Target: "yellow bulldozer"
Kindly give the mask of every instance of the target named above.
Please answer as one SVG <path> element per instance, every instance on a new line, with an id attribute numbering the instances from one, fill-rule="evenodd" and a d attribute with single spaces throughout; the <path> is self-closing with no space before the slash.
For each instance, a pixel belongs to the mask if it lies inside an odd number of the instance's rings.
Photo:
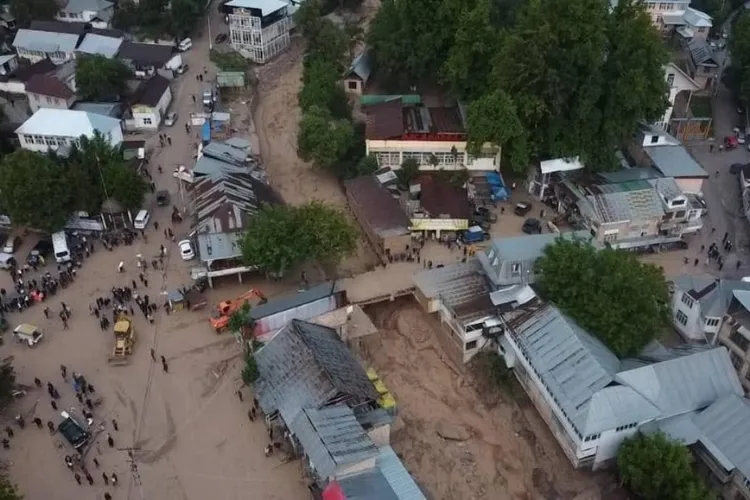
<path id="1" fill-rule="evenodd" d="M 113 364 L 126 364 L 129 360 L 129 358 L 133 351 L 136 337 L 132 321 L 129 317 L 124 314 L 120 314 L 117 319 L 114 326 L 114 345 L 112 354 L 108 361 Z"/>

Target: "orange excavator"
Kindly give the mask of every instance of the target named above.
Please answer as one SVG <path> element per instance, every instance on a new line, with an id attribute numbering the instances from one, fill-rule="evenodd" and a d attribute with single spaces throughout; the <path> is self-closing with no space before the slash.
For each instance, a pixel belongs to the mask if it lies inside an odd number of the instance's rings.
<path id="1" fill-rule="evenodd" d="M 267 298 L 262 293 L 256 289 L 252 289 L 233 300 L 227 300 L 219 303 L 209 319 L 211 326 L 215 329 L 216 333 L 220 333 L 227 327 L 231 315 L 237 310 L 242 307 L 245 302 L 249 303 L 251 307 L 260 304 L 267 302 Z"/>

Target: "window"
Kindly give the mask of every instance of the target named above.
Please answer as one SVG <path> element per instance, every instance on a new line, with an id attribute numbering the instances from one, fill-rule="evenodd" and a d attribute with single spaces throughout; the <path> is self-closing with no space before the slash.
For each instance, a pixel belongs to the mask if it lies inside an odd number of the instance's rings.
<path id="1" fill-rule="evenodd" d="M 614 234 L 608 234 L 604 236 L 604 242 L 608 242 L 611 243 L 616 241 L 617 239 L 618 234 L 616 233 L 612 233 Z"/>
<path id="2" fill-rule="evenodd" d="M 742 367 L 743 361 L 741 357 L 734 352 L 730 350 L 730 359 L 733 366 L 736 370 L 738 370 Z"/>
<path id="3" fill-rule="evenodd" d="M 720 321 L 718 318 L 711 318 L 706 321 L 706 326 L 709 327 L 714 327 L 718 325 Z"/>
<path id="4" fill-rule="evenodd" d="M 672 87 L 674 83 L 675 75 L 676 74 L 670 73 L 667 77 L 667 82 L 669 87 Z"/>
<path id="5" fill-rule="evenodd" d="M 750 340 L 749 340 L 737 330 L 730 334 L 729 339 L 730 341 L 744 352 L 747 352 L 748 347 L 750 344 Z"/>
<path id="6" fill-rule="evenodd" d="M 511 273 L 514 274 L 520 274 L 521 268 L 521 267 L 520 263 L 513 263 L 511 266 Z"/>
<path id="7" fill-rule="evenodd" d="M 348 81 L 347 84 L 348 89 L 351 90 L 357 90 L 358 86 L 358 82 L 356 81 Z"/>
<path id="8" fill-rule="evenodd" d="M 688 318 L 682 311 L 677 311 L 676 315 L 675 316 L 676 321 L 683 325 L 684 326 L 686 326 Z"/>
<path id="9" fill-rule="evenodd" d="M 144 125 L 151 125 L 152 123 L 152 122 L 151 118 L 143 118 L 143 121 Z"/>
<path id="10" fill-rule="evenodd" d="M 33 94 L 33 97 L 35 101 L 39 101 L 39 95 L 37 94 Z"/>
<path id="11" fill-rule="evenodd" d="M 587 436 L 584 438 L 584 442 L 592 441 L 597 440 L 600 436 L 602 434 L 598 433 L 600 434 L 595 434 Z"/>
<path id="12" fill-rule="evenodd" d="M 635 422 L 629 424 L 617 427 L 615 431 L 618 432 L 619 432 L 637 427 L 637 422 Z"/>
<path id="13" fill-rule="evenodd" d="M 48 146 L 57 146 L 56 141 L 53 137 L 47 136 L 45 136 L 45 144 Z"/>
<path id="14" fill-rule="evenodd" d="M 52 98 L 49 96 L 47 96 L 46 99 L 47 103 L 50 104 L 53 102 Z"/>
<path id="15" fill-rule="evenodd" d="M 650 139 L 650 143 L 653 144 L 654 144 L 658 143 L 659 139 L 659 136 L 657 135 L 651 135 Z"/>
<path id="16" fill-rule="evenodd" d="M 54 101 L 55 105 L 59 105 L 60 103 L 60 102 L 59 98 L 54 98 Z"/>
<path id="17" fill-rule="evenodd" d="M 477 347 L 477 342 L 476 340 L 472 340 L 474 341 L 467 342 L 465 346 L 465 350 L 467 351 L 469 350 L 476 349 Z"/>
<path id="18" fill-rule="evenodd" d="M 683 293 L 681 300 L 683 304 L 685 304 L 688 308 L 692 308 L 694 304 L 694 300 L 688 295 L 685 293 Z"/>
<path id="19" fill-rule="evenodd" d="M 706 32 L 706 28 L 704 27 L 699 27 L 697 30 L 698 33 L 704 33 Z"/>

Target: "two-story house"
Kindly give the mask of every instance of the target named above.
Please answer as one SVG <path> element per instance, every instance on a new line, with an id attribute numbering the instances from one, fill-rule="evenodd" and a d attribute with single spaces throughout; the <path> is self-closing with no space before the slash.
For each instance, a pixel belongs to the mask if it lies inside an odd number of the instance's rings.
<path id="1" fill-rule="evenodd" d="M 73 33 L 62 33 L 42 31 L 30 29 L 20 29 L 17 33 L 13 41 L 13 46 L 20 57 L 28 60 L 33 63 L 48 58 L 57 65 L 74 58 L 74 54 L 80 40 L 81 36 Z"/>
<path id="2" fill-rule="evenodd" d="M 682 92 L 688 92 L 687 102 L 689 102 L 691 94 L 702 90 L 702 87 L 694 80 L 678 65 L 673 62 L 669 62 L 664 66 L 666 83 L 669 89 L 667 99 L 669 104 L 662 119 L 653 125 L 665 131 L 668 130 L 674 109 L 675 102 L 678 95 Z"/>
<path id="3" fill-rule="evenodd" d="M 124 63 L 133 71 L 136 78 L 148 79 L 157 74 L 170 79 L 174 76 L 174 72 L 182 63 L 182 56 L 178 53 L 173 45 L 145 43 L 137 43 L 125 40 L 121 43 L 117 52 L 116 58 L 120 60 Z"/>
<path id="4" fill-rule="evenodd" d="M 122 143 L 123 137 L 120 120 L 97 114 L 73 110 L 49 108 L 41 107 L 15 131 L 15 132 L 23 149 L 45 153 L 49 150 L 61 152 L 66 150 L 72 145 L 80 145 L 80 136 L 93 137 L 97 131 L 113 146 L 117 147 Z"/>
<path id="5" fill-rule="evenodd" d="M 109 27 L 114 13 L 114 3 L 107 0 L 61 0 L 65 3 L 60 9 L 55 17 L 56 20 L 69 23 L 90 23 L 93 27 L 105 29 Z"/>
<path id="6" fill-rule="evenodd" d="M 131 99 L 130 110 L 133 119 L 126 120 L 125 125 L 128 130 L 154 130 L 158 128 L 166 114 L 172 99 L 172 94 L 168 80 L 158 74 L 141 84 Z"/>
<path id="7" fill-rule="evenodd" d="M 690 76 L 700 85 L 702 89 L 712 89 L 717 82 L 721 66 L 721 61 L 718 53 L 714 51 L 706 40 L 702 39 L 694 39 L 686 42 L 686 49 L 689 56 L 686 60 Z"/>
<path id="8" fill-rule="evenodd" d="M 231 0 L 223 5 L 228 17 L 230 42 L 233 48 L 252 61 L 263 65 L 290 45 L 290 30 L 294 26 L 288 10 L 288 3 L 280 0 Z"/>
<path id="9" fill-rule="evenodd" d="M 38 74 L 33 76 L 26 84 L 26 92 L 30 108 L 32 113 L 41 108 L 46 108 L 69 109 L 73 104 L 75 100 L 75 94 L 71 88 L 61 81 L 50 74 Z"/>
<path id="10" fill-rule="evenodd" d="M 504 333 L 500 338 L 500 351 L 574 467 L 598 469 L 612 464 L 623 440 L 650 424 L 669 433 L 671 418 L 695 418 L 706 408 L 728 396 L 742 397 L 742 388 L 731 365 L 727 349 L 723 347 L 709 348 L 699 347 L 669 349 L 656 345 L 632 359 L 619 359 L 601 342 L 552 305 L 535 302 L 518 308 L 502 316 Z"/>

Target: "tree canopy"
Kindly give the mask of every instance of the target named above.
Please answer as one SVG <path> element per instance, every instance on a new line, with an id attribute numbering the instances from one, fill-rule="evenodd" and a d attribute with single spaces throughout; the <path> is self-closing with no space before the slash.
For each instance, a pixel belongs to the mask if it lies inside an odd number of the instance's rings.
<path id="1" fill-rule="evenodd" d="M 335 169 L 337 163 L 343 160 L 353 141 L 354 134 L 351 122 L 345 119 L 334 120 L 331 116 L 329 111 L 313 105 L 303 115 L 298 136 L 298 154 L 304 161 L 311 161 L 318 167 L 331 170 Z"/>
<path id="2" fill-rule="evenodd" d="M 187 35 L 193 28 L 202 15 L 205 2 L 197 0 L 140 0 L 136 3 L 132 0 L 123 0 L 116 9 L 113 24 L 116 28 L 132 32 L 137 32 L 151 37 L 158 38 L 165 35 L 171 35 L 175 37 L 182 37 Z"/>
<path id="3" fill-rule="evenodd" d="M 15 485 L 14 485 L 6 474 L 0 474 L 0 500 L 23 500 L 23 496 L 18 491 Z"/>
<path id="4" fill-rule="evenodd" d="M 625 440 L 621 445 L 617 459 L 617 465 L 624 484 L 642 500 L 708 500 L 714 498 L 692 467 L 693 458 L 690 452 L 684 444 L 671 440 L 662 432 L 650 435 L 637 434 Z"/>
<path id="5" fill-rule="evenodd" d="M 512 108 L 507 99 L 497 100 L 498 94 L 509 97 L 524 133 L 513 136 L 504 147 L 522 142 L 504 158 L 513 162 L 512 169 L 519 170 L 528 159 L 559 157 L 579 157 L 589 170 L 605 170 L 617 166 L 613 152 L 629 138 L 641 120 L 654 121 L 663 115 L 667 105 L 663 66 L 667 59 L 667 52 L 642 3 L 635 0 L 622 0 L 611 13 L 609 3 L 596 0 L 527 0 L 416 0 L 405 2 L 385 0 L 370 27 L 368 41 L 374 57 L 374 67 L 379 79 L 394 92 L 407 92 L 414 85 L 439 79 L 455 97 L 469 104 L 492 95 L 483 105 L 504 103 L 503 110 Z M 485 125 L 474 119 L 475 130 L 468 124 L 468 133 L 476 137 L 488 135 Z"/>
<path id="6" fill-rule="evenodd" d="M 357 233 L 343 213 L 334 208 L 319 202 L 313 202 L 299 206 L 272 205 L 264 207 L 254 218 L 245 236 L 243 244 L 243 258 L 248 265 L 256 265 L 263 271 L 279 276 L 283 275 L 294 267 L 310 261 L 322 261 L 328 263 L 334 263 L 355 250 L 356 246 Z"/>
<path id="7" fill-rule="evenodd" d="M 733 29 L 730 41 L 732 70 L 735 75 L 737 80 L 737 84 L 735 89 L 740 97 L 746 103 L 750 103 L 750 13 L 746 12 L 742 12 L 739 16 L 737 21 Z"/>
<path id="8" fill-rule="evenodd" d="M 109 59 L 100 55 L 78 55 L 76 63 L 76 83 L 79 95 L 85 100 L 97 100 L 118 99 L 126 88 L 126 83 L 131 74 L 128 68 L 120 61 L 116 59 Z"/>
<path id="9" fill-rule="evenodd" d="M 20 27 L 28 27 L 33 20 L 43 21 L 46 20 L 52 20 L 60 9 L 60 7 L 55 0 L 11 0 L 9 4 L 10 10 Z"/>
<path id="10" fill-rule="evenodd" d="M 633 253 L 610 249 L 598 250 L 589 243 L 581 240 L 559 238 L 547 247 L 535 266 L 539 277 L 537 281 L 542 297 L 558 306 L 569 315 L 583 328 L 606 344 L 619 358 L 635 355 L 652 340 L 658 337 L 669 322 L 668 305 L 669 301 L 668 288 L 661 269 L 639 261 Z"/>
<path id="11" fill-rule="evenodd" d="M 81 147 L 74 147 L 67 158 L 58 158 L 53 154 L 42 154 L 24 150 L 18 150 L 3 158 L 0 170 L 0 203 L 14 223 L 48 231 L 57 231 L 66 223 L 71 213 L 77 211 L 98 212 L 107 196 L 116 200 L 127 209 L 134 210 L 140 208 L 147 189 L 147 183 L 135 170 L 126 165 L 118 148 L 112 146 L 106 138 L 97 133 L 91 139 L 83 136 L 79 139 Z"/>
<path id="12" fill-rule="evenodd" d="M 0 366 L 0 404 L 4 407 L 14 400 L 13 393 L 16 386 L 16 374 L 14 368 L 10 362 L 3 362 Z M 2 487 L 0 484 L 0 493 L 2 491 Z M 1 493 L 0 494 L 0 500 L 2 500 Z"/>

